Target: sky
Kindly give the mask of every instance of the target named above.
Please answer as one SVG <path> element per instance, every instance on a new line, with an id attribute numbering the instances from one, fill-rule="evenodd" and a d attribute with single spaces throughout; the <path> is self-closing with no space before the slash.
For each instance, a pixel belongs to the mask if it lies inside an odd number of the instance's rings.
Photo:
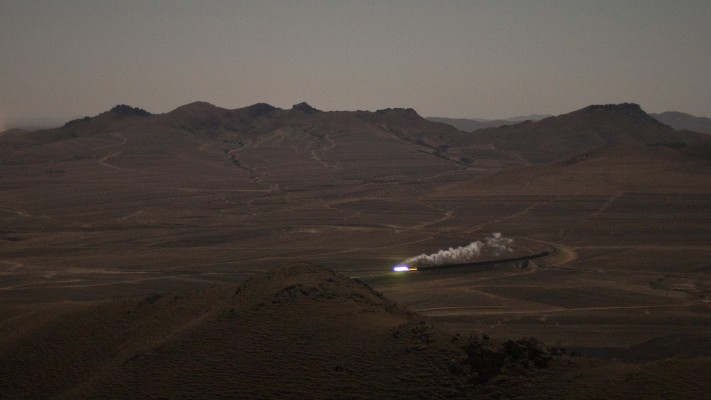
<path id="1" fill-rule="evenodd" d="M 412 107 L 422 116 L 495 119 L 530 114 L 562 114 L 593 104 L 635 102 L 648 112 L 681 111 L 711 118 L 711 1 L 659 0 L 553 0 L 429 1 L 407 0 L 312 1 L 62 0 L 0 0 L 0 130 L 18 126 L 60 125 L 73 118 L 96 115 L 118 104 L 127 104 L 160 114 L 196 100 L 231 109 L 264 102 L 283 109 L 304 101 L 321 110 L 374 110 L 391 107 Z"/>

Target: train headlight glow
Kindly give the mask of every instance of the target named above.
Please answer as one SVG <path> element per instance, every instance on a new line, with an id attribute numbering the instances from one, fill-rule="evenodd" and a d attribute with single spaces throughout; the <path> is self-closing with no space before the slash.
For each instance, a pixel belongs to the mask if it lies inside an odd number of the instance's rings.
<path id="1" fill-rule="evenodd" d="M 409 266 L 405 264 L 399 264 L 393 267 L 393 272 L 406 272 L 410 271 L 410 266 Z"/>

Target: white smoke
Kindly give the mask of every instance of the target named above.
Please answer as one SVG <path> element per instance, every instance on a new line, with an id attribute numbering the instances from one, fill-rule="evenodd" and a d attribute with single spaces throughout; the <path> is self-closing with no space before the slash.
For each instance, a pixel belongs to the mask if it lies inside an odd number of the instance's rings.
<path id="1" fill-rule="evenodd" d="M 480 241 L 473 242 L 466 246 L 441 250 L 436 253 L 428 255 L 422 254 L 405 260 L 404 263 L 411 266 L 433 266 L 465 263 L 470 262 L 477 258 L 484 252 L 490 252 L 497 256 L 504 254 L 513 252 L 511 247 L 513 243 L 513 239 L 503 237 L 501 233 L 496 232 L 485 238 L 484 242 Z"/>
<path id="2" fill-rule="evenodd" d="M 501 233 L 497 232 L 493 232 L 490 236 L 486 238 L 486 248 L 493 251 L 494 255 L 498 256 L 502 254 L 513 253 L 512 245 L 514 240 L 511 238 L 507 238 L 503 237 Z"/>

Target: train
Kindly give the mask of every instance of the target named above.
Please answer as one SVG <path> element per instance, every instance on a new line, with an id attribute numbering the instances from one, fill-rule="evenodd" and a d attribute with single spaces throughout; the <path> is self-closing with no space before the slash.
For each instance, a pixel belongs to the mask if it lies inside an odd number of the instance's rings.
<path id="1" fill-rule="evenodd" d="M 448 269 L 462 269 L 505 263 L 526 261 L 544 257 L 552 254 L 551 250 L 525 256 L 500 259 L 480 261 L 475 261 L 464 263 L 437 265 L 410 265 L 403 263 L 398 264 L 392 268 L 392 271 L 401 273 L 406 272 L 419 271 L 423 272 L 436 271 Z"/>

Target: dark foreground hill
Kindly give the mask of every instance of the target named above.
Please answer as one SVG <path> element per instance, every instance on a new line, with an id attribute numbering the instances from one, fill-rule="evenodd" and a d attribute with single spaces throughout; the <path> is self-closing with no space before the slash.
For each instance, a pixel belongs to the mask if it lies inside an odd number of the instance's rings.
<path id="1" fill-rule="evenodd" d="M 459 353 L 450 336 L 424 322 L 363 284 L 316 266 L 301 264 L 278 269 L 256 276 L 240 287 L 222 286 L 185 294 L 156 294 L 145 298 L 93 303 L 60 304 L 5 310 L 0 338 L 0 390 L 5 398 L 248 398 L 446 398 L 457 394 L 456 377 L 449 373 L 447 363 Z M 23 323 L 23 330 L 13 331 L 13 326 Z"/>
<path id="2" fill-rule="evenodd" d="M 272 270 L 254 277 L 239 287 L 223 286 L 185 294 L 155 294 L 144 298 L 88 303 L 42 305 L 5 309 L 0 328 L 0 388 L 4 398 L 268 398 L 347 398 L 362 399 L 385 398 L 460 398 L 466 394 L 466 387 L 496 375 L 506 363 L 502 358 L 496 371 L 486 365 L 487 376 L 473 375 L 463 349 L 468 342 L 461 337 L 429 323 L 400 307 L 362 283 L 313 265 L 298 264 Z M 521 342 L 517 346 L 527 360 L 529 348 L 539 350 L 536 343 Z M 544 364 L 550 358 L 544 349 L 535 355 Z M 490 347 L 485 343 L 476 350 Z"/>
<path id="3" fill-rule="evenodd" d="M 256 276 L 240 286 L 219 286 L 197 292 L 156 294 L 144 298 L 84 303 L 61 303 L 3 308 L 0 325 L 0 390 L 5 398 L 172 398 L 327 399 L 336 398 L 363 399 L 540 398 L 591 398 L 626 398 L 643 395 L 648 398 L 701 398 L 710 384 L 707 359 L 700 359 L 638 365 L 614 364 L 564 356 L 561 350 L 547 349 L 533 339 L 509 341 L 500 346 L 488 338 L 468 339 L 428 322 L 387 299 L 364 284 L 313 265 L 299 264 L 275 269 Z M 661 379 L 656 374 L 663 368 L 670 368 Z"/>

